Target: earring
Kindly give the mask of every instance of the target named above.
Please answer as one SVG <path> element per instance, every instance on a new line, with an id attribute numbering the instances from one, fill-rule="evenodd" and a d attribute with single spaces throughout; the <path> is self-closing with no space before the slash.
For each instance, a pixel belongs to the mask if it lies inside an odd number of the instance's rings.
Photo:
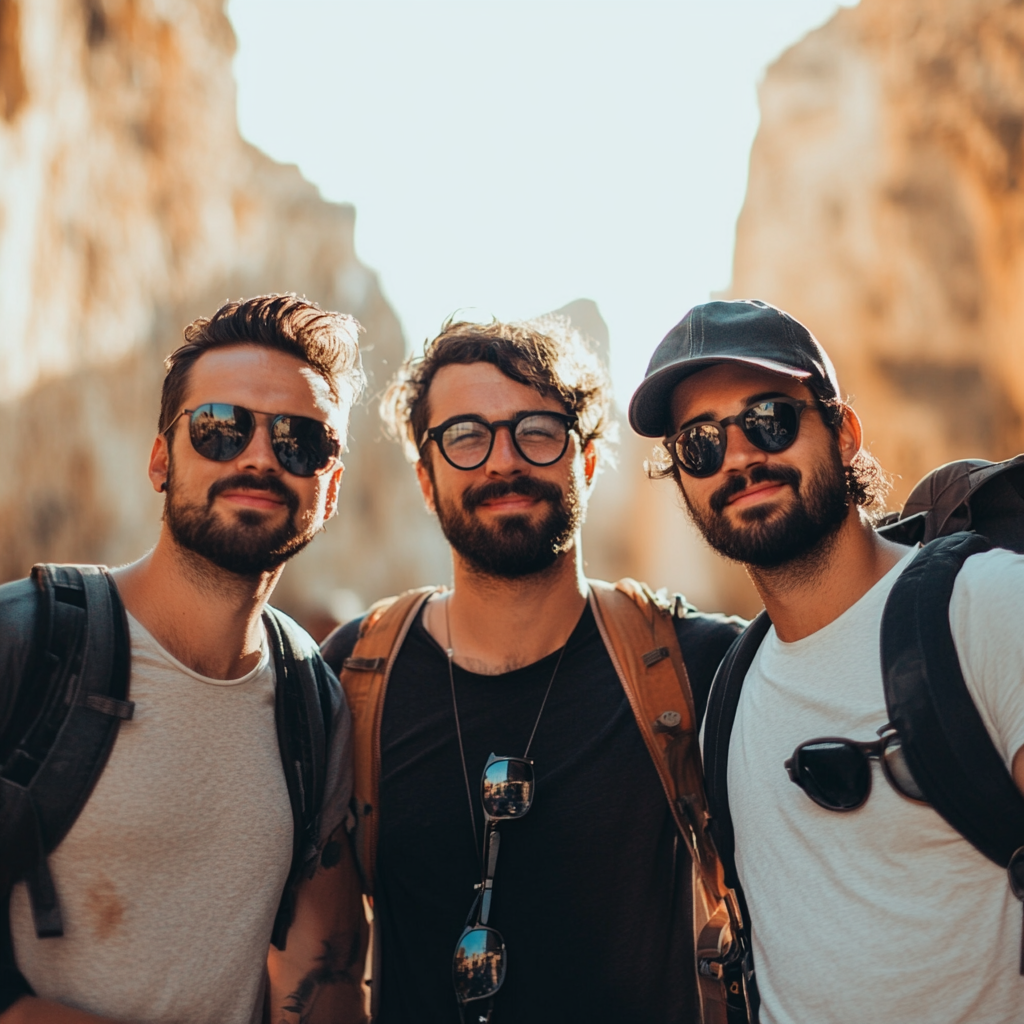
<path id="1" fill-rule="evenodd" d="M 165 492 L 167 489 L 167 481 L 165 480 L 161 483 L 159 488 L 160 492 Z"/>

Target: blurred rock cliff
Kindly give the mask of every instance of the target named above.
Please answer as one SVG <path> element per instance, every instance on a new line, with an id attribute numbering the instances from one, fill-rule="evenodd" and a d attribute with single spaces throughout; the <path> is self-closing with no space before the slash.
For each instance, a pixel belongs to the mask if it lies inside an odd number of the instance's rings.
<path id="1" fill-rule="evenodd" d="M 886 468 L 898 475 L 891 502 L 897 509 L 919 476 L 940 463 L 969 456 L 998 460 L 1024 450 L 1024 6 L 1017 0 L 861 0 L 786 52 L 768 71 L 760 90 L 761 125 L 752 150 L 747 196 L 738 225 L 731 296 L 763 298 L 792 312 L 812 329 L 833 357 L 842 383 L 864 420 L 867 442 Z"/>
<path id="2" fill-rule="evenodd" d="M 144 474 L 155 431 L 163 357 L 180 342 L 181 326 L 230 298 L 289 289 L 357 316 L 366 330 L 360 342 L 373 396 L 405 354 L 401 329 L 371 273 L 353 253 L 353 208 L 325 202 L 295 167 L 277 164 L 240 139 L 231 62 L 236 40 L 219 0 L 0 0 L 0 438 L 0 580 L 23 575 L 35 560 L 121 562 L 137 556 L 156 539 L 161 503 Z M 397 446 L 381 441 L 374 403 L 369 400 L 353 417 L 340 515 L 286 573 L 277 596 L 280 603 L 309 621 L 330 610 L 339 619 L 355 612 L 361 602 L 447 573 L 446 554 Z"/>

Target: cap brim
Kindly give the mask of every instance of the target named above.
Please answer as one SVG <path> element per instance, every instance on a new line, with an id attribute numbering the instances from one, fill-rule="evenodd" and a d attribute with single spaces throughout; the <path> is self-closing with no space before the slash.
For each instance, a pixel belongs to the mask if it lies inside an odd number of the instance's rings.
<path id="1" fill-rule="evenodd" d="M 669 404 L 673 390 L 683 380 L 697 372 L 713 365 L 724 363 L 737 363 L 751 365 L 800 380 L 805 380 L 813 375 L 810 371 L 789 366 L 776 361 L 765 358 L 717 355 L 705 358 L 687 359 L 666 365 L 644 380 L 631 398 L 628 411 L 629 423 L 635 432 L 645 437 L 664 437 L 672 432 Z"/>

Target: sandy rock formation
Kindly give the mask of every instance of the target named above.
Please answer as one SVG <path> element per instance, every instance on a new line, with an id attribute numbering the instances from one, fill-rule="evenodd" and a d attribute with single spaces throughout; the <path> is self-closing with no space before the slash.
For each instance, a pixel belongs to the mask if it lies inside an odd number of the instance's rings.
<path id="1" fill-rule="evenodd" d="M 760 91 L 761 125 L 752 152 L 747 197 L 738 224 L 732 295 L 770 300 L 804 320 L 833 355 L 843 387 L 853 395 L 873 451 L 898 477 L 891 502 L 896 508 L 922 473 L 947 460 L 968 457 L 1001 459 L 1024 449 L 1024 4 L 1010 0 L 862 0 L 793 47 L 769 69 Z"/>
<path id="2" fill-rule="evenodd" d="M 404 354 L 401 329 L 371 273 L 354 256 L 352 207 L 325 202 L 295 167 L 278 165 L 239 138 L 231 64 L 235 40 L 221 0 L 0 0 L 0 438 L 0 580 L 20 576 L 37 560 L 120 562 L 138 554 L 155 539 L 161 504 L 144 475 L 154 432 L 163 356 L 179 342 L 181 326 L 230 297 L 291 290 L 357 316 L 366 329 L 362 345 L 373 396 Z M 380 441 L 376 410 L 370 401 L 354 413 L 340 515 L 284 576 L 278 598 L 308 620 L 330 607 L 343 614 L 364 601 L 446 573 L 445 553 L 397 447 Z"/>

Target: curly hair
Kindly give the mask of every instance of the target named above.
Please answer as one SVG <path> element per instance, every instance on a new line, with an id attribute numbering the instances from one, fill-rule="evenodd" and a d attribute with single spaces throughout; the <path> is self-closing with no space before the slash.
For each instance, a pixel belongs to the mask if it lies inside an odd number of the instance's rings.
<path id="1" fill-rule="evenodd" d="M 410 462 L 420 460 L 419 445 L 429 423 L 429 390 L 436 373 L 445 366 L 488 362 L 508 377 L 562 403 L 567 412 L 576 416 L 582 445 L 593 442 L 600 448 L 608 446 L 614 425 L 610 421 L 611 389 L 608 373 L 581 333 L 565 317 L 552 315 L 524 322 L 503 322 L 496 320 L 484 324 L 448 319 L 437 336 L 426 343 L 423 354 L 408 357 L 382 396 L 380 410 L 388 435 L 402 443 Z"/>
<path id="2" fill-rule="evenodd" d="M 226 303 L 211 316 L 198 318 L 184 329 L 184 342 L 165 359 L 166 372 L 162 389 L 159 429 L 162 433 L 179 412 L 187 389 L 189 373 L 200 356 L 213 349 L 246 344 L 270 348 L 293 355 L 304 361 L 327 385 L 333 399 L 346 414 L 361 395 L 365 382 L 358 347 L 359 323 L 349 315 L 324 310 L 315 303 L 290 293 L 265 295 Z"/>
<path id="3" fill-rule="evenodd" d="M 872 522 L 882 517 L 886 510 L 886 498 L 892 486 L 891 478 L 884 470 L 876 457 L 866 449 L 861 448 L 844 469 L 848 492 L 853 503 L 864 510 Z M 650 456 L 644 463 L 644 468 L 649 478 L 654 479 L 672 478 L 681 489 L 682 485 L 681 473 L 666 444 L 662 442 L 653 449 Z M 831 401 L 817 406 L 827 427 L 834 438 L 838 438 L 846 403 Z"/>

